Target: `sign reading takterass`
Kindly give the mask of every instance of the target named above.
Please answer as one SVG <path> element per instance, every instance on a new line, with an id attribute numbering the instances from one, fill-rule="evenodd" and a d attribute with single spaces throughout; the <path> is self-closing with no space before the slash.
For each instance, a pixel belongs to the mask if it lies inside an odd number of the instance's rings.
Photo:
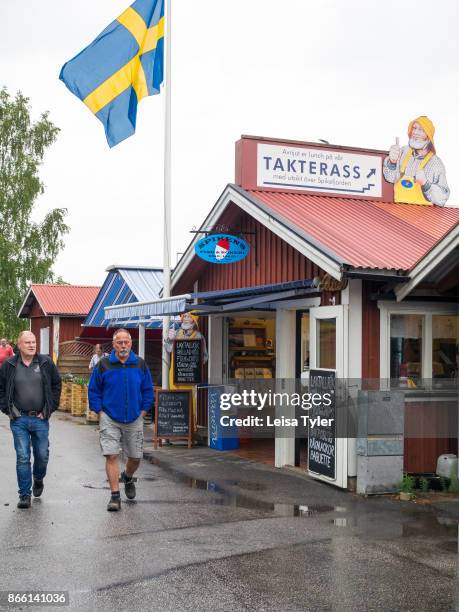
<path id="1" fill-rule="evenodd" d="M 262 187 L 286 188 L 294 190 L 341 194 L 353 196 L 382 197 L 382 182 L 381 159 L 377 156 L 314 148 L 293 147 L 258 143 L 257 148 L 257 186 Z"/>
<path id="2" fill-rule="evenodd" d="M 226 264 L 235 263 L 245 258 L 248 254 L 250 250 L 250 246 L 244 239 L 228 234 L 211 234 L 197 242 L 195 246 L 195 253 L 202 259 L 211 263 Z"/>

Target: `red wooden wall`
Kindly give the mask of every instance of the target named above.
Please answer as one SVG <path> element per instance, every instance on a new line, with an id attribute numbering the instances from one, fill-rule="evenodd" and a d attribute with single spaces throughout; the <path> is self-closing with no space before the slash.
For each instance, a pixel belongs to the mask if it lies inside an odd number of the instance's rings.
<path id="1" fill-rule="evenodd" d="M 60 342 L 72 340 L 81 336 L 82 330 L 82 324 L 85 319 L 84 317 L 76 318 L 64 317 L 60 317 Z"/>
<path id="2" fill-rule="evenodd" d="M 362 378 L 365 380 L 375 380 L 379 381 L 380 375 L 380 314 L 376 300 L 371 300 L 371 293 L 377 291 L 377 283 L 365 282 L 362 283 Z"/>
<path id="3" fill-rule="evenodd" d="M 251 247 L 248 257 L 237 263 L 229 265 L 207 263 L 195 257 L 185 272 L 174 287 L 173 294 L 193 292 L 194 281 L 198 280 L 198 292 L 240 288 L 268 284 L 272 284 L 324 276 L 324 271 L 267 228 L 232 203 L 219 220 L 219 224 L 227 224 L 229 228 L 228 233 L 236 233 L 239 229 L 248 233 L 244 237 L 249 243 Z M 336 304 L 340 303 L 340 292 L 331 293 L 327 292 L 322 294 L 322 304 L 327 306 L 334 295 Z"/>

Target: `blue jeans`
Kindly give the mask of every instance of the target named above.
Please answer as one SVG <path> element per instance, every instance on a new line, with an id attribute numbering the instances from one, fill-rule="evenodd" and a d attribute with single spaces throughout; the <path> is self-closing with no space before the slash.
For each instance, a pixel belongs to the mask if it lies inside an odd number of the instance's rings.
<path id="1" fill-rule="evenodd" d="M 34 459 L 33 470 L 33 475 L 34 479 L 41 480 L 45 477 L 49 455 L 49 442 L 48 438 L 49 428 L 49 424 L 48 420 L 44 420 L 37 417 L 23 416 L 11 421 L 10 425 L 13 436 L 17 460 L 16 467 L 19 495 L 31 495 L 32 483 L 31 456 L 31 444 L 32 446 Z"/>

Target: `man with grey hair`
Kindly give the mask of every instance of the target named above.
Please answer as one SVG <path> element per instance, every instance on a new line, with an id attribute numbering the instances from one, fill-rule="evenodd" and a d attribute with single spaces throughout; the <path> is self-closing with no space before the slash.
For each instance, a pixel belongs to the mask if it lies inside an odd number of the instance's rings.
<path id="1" fill-rule="evenodd" d="M 111 495 L 107 508 L 108 512 L 121 510 L 121 501 L 119 487 L 120 474 L 118 457 L 121 446 L 127 458 L 126 468 L 121 475 L 127 499 L 135 499 L 136 489 L 133 476 L 138 468 L 143 454 L 143 417 L 151 408 L 153 401 L 153 385 L 150 372 L 144 360 L 131 352 L 132 340 L 129 332 L 124 329 L 117 329 L 113 336 L 113 349 L 109 356 L 101 359 L 93 370 L 88 390 L 90 409 L 100 415 L 100 441 L 102 452 L 106 459 L 106 471 L 111 490 Z"/>
<path id="2" fill-rule="evenodd" d="M 59 405 L 61 390 L 61 378 L 55 365 L 47 355 L 36 354 L 36 337 L 31 331 L 22 331 L 17 342 L 19 352 L 5 361 L 0 369 L 0 409 L 9 416 L 17 459 L 16 467 L 19 492 L 18 508 L 31 508 L 31 492 L 36 498 L 42 495 L 49 456 L 49 418 Z M 34 462 L 31 470 L 31 445 L 33 450 Z"/>

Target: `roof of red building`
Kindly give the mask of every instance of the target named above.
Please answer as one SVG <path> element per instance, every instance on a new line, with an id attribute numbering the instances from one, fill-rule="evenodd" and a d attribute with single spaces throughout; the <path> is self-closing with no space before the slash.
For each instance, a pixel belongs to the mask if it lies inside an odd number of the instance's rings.
<path id="1" fill-rule="evenodd" d="M 101 287 L 58 284 L 32 284 L 26 296 L 23 304 L 19 312 L 19 317 L 27 317 L 35 300 L 37 301 L 45 316 L 53 315 L 68 316 L 86 316 L 89 312 L 98 294 Z"/>
<path id="2" fill-rule="evenodd" d="M 259 191 L 247 191 L 236 188 L 253 202 L 307 241 L 324 247 L 331 257 L 342 264 L 356 268 L 409 271 L 422 259 L 450 232 L 459 224 L 459 208 L 388 203 L 372 200 L 317 196 L 305 194 Z"/>

